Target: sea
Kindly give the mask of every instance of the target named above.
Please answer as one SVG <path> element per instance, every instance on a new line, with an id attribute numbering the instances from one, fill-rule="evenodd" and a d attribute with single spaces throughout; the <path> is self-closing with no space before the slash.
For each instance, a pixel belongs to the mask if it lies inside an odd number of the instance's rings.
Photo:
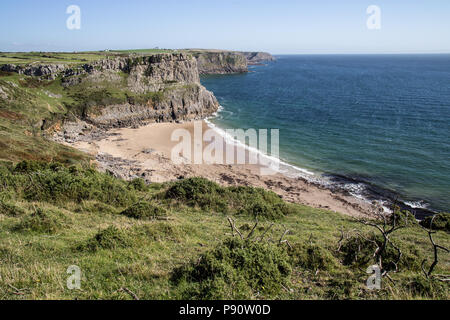
<path id="1" fill-rule="evenodd" d="M 333 188 L 342 189 L 369 202 L 378 201 L 387 207 L 394 202 L 421 215 L 450 211 L 450 55 L 399 55 L 277 55 L 276 61 L 250 67 L 250 73 L 227 75 L 208 75 L 201 78 L 202 84 L 218 98 L 221 108 L 217 115 L 209 119 L 210 124 L 219 129 L 279 129 L 279 156 L 288 174 L 300 176 Z"/>

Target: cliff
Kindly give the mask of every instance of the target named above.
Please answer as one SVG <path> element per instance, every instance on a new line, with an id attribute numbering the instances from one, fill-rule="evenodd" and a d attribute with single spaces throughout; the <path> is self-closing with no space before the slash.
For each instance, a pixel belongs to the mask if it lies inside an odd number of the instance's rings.
<path id="1" fill-rule="evenodd" d="M 59 64 L 18 66 L 14 65 L 5 65 L 0 68 L 4 72 L 16 73 L 34 77 L 21 80 L 33 84 L 34 89 L 44 92 L 43 88 L 55 88 L 55 93 L 48 89 L 44 90 L 50 96 L 59 96 L 61 102 L 67 110 L 67 114 L 75 114 L 77 118 L 97 127 L 115 127 L 132 126 L 151 121 L 179 121 L 203 118 L 217 111 L 219 105 L 213 94 L 205 89 L 200 83 L 197 61 L 192 55 L 185 53 L 173 53 L 147 56 L 134 56 L 118 57 L 96 61 L 89 64 L 74 66 Z M 54 123 L 50 121 L 44 121 L 48 126 Z"/>
<path id="2" fill-rule="evenodd" d="M 246 58 L 242 55 L 234 52 L 222 51 L 191 51 L 191 54 L 196 57 L 200 74 L 222 74 L 239 73 L 243 73 L 248 72 L 248 66 Z"/>
<path id="3" fill-rule="evenodd" d="M 260 64 L 263 62 L 271 61 L 275 61 L 276 60 L 271 54 L 264 52 L 241 52 L 241 54 L 245 56 L 249 65 L 253 65 Z"/>
<path id="4" fill-rule="evenodd" d="M 263 52 L 243 52 L 233 51 L 211 50 L 201 50 L 187 50 L 187 52 L 197 58 L 199 73 L 202 74 L 224 74 L 243 73 L 248 72 L 248 65 L 257 65 L 267 61 L 275 61 L 275 58 L 271 54 Z"/>

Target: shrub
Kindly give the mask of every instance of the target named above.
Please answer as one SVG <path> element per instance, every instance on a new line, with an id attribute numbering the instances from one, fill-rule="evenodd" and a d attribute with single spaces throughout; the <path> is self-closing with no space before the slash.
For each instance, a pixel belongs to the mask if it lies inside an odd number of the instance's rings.
<path id="1" fill-rule="evenodd" d="M 410 212 L 406 210 L 401 211 L 400 208 L 396 207 L 393 214 L 389 216 L 389 222 L 392 223 L 394 218 L 395 218 L 396 225 L 400 225 L 407 226 L 416 225 L 417 221 L 414 215 Z"/>
<path id="2" fill-rule="evenodd" d="M 99 232 L 92 238 L 90 239 L 84 244 L 79 245 L 77 248 L 82 251 L 96 251 L 100 249 L 111 249 L 124 248 L 128 247 L 132 245 L 131 239 L 128 234 L 124 231 L 120 230 L 114 226 L 111 226 Z"/>
<path id="3" fill-rule="evenodd" d="M 253 297 L 258 291 L 266 297 L 274 297 L 278 294 L 290 275 L 291 269 L 288 256 L 284 249 L 268 243 L 248 242 L 232 238 L 226 241 L 212 250 L 205 253 L 195 262 L 190 263 L 175 270 L 172 276 L 172 281 L 180 288 L 182 297 L 186 299 L 248 299 Z"/>
<path id="4" fill-rule="evenodd" d="M 4 200 L 0 198 L 0 214 L 2 214 L 10 216 L 17 216 L 25 214 L 25 210 L 21 208 L 15 204 L 11 202 Z"/>
<path id="5" fill-rule="evenodd" d="M 137 191 L 147 191 L 148 189 L 147 185 L 146 184 L 144 179 L 140 178 L 135 178 L 137 179 L 134 179 L 128 183 L 129 188 L 133 189 Z"/>
<path id="6" fill-rule="evenodd" d="M 441 213 L 436 215 L 431 226 L 431 223 L 433 216 L 429 216 L 424 219 L 420 223 L 423 227 L 428 228 L 432 227 L 433 230 L 442 230 L 448 232 L 450 232 L 450 213 Z"/>
<path id="7" fill-rule="evenodd" d="M 369 235 L 367 239 L 357 236 L 351 237 L 343 242 L 340 252 L 343 259 L 343 264 L 347 266 L 352 266 L 362 268 L 366 267 L 370 264 L 375 263 L 374 254 L 376 247 L 375 243 L 373 241 L 377 242 L 378 246 L 381 246 L 383 240 L 382 236 Z M 412 246 L 400 246 L 400 250 L 402 251 L 402 256 L 397 266 L 399 269 L 416 270 L 420 270 L 420 264 L 422 258 L 416 248 Z M 394 262 L 397 260 L 398 252 L 388 243 L 382 256 L 383 269 L 388 270 L 394 270 L 395 268 Z"/>
<path id="8" fill-rule="evenodd" d="M 248 187 L 244 186 L 240 186 L 238 187 L 232 187 L 228 188 L 229 194 L 229 201 L 236 210 L 236 214 L 249 215 L 254 217 L 270 219 L 273 220 L 278 219 L 293 212 L 293 206 L 284 202 L 278 195 L 271 191 L 267 191 L 261 188 Z"/>
<path id="9" fill-rule="evenodd" d="M 134 204 L 120 213 L 120 214 L 131 218 L 138 219 L 154 219 L 166 216 L 166 210 L 161 207 L 149 202 L 141 201 Z"/>
<path id="10" fill-rule="evenodd" d="M 329 280 L 327 284 L 328 289 L 325 296 L 329 299 L 334 300 L 351 299 L 355 297 L 356 293 L 355 286 L 355 279 L 344 279 L 334 278 Z"/>
<path id="11" fill-rule="evenodd" d="M 295 244 L 289 249 L 288 253 L 292 260 L 293 266 L 297 266 L 314 272 L 318 270 L 328 271 L 332 271 L 337 267 L 338 263 L 332 254 L 328 250 L 317 245 L 308 244 L 308 245 L 299 244 Z"/>
<path id="12" fill-rule="evenodd" d="M 185 203 L 190 206 L 197 206 L 203 209 L 210 209 L 218 211 L 226 211 L 227 205 L 223 198 L 224 192 L 223 188 L 213 182 L 203 178 L 196 177 L 194 178 L 185 179 L 175 183 L 166 191 L 165 196 L 166 199 L 171 199 L 178 200 Z"/>
<path id="13" fill-rule="evenodd" d="M 128 190 L 126 182 L 96 171 L 92 169 L 84 169 L 77 167 L 73 167 L 67 168 L 57 163 L 45 163 L 33 161 L 25 161 L 18 164 L 14 170 L 14 174 L 9 177 L 6 183 L 27 200 L 57 203 L 70 201 L 79 202 L 83 200 L 95 200 L 115 206 L 125 206 L 135 202 L 136 198 L 134 190 Z"/>
<path id="14" fill-rule="evenodd" d="M 17 231 L 30 231 L 34 232 L 43 233 L 53 234 L 63 228 L 63 216 L 60 212 L 56 212 L 51 210 L 45 210 L 45 211 L 41 208 L 37 208 L 33 213 L 23 218 L 21 222 L 14 228 Z"/>
<path id="15" fill-rule="evenodd" d="M 418 275 L 411 278 L 407 279 L 407 282 L 405 286 L 413 297 L 423 297 L 428 298 L 435 299 L 439 298 L 448 299 L 447 292 L 447 284 L 443 283 L 436 279 L 428 279 L 423 276 Z"/>
<path id="16" fill-rule="evenodd" d="M 247 215 L 264 219 L 277 219 L 295 211 L 293 205 L 285 203 L 278 195 L 273 192 L 258 188 L 239 186 L 241 187 L 230 187 L 226 188 L 208 180 L 203 178 L 191 178 L 176 182 L 165 192 L 165 199 L 175 199 L 193 207 L 199 207 L 204 210 L 213 210 L 217 212 L 243 215 Z"/>
<path id="17" fill-rule="evenodd" d="M 36 172 L 44 170 L 49 170 L 56 171 L 63 168 L 63 165 L 59 163 L 55 162 L 50 162 L 52 163 L 41 161 L 31 161 L 25 160 L 27 161 L 22 161 L 17 164 L 14 168 L 13 172 L 16 173 L 29 173 Z"/>

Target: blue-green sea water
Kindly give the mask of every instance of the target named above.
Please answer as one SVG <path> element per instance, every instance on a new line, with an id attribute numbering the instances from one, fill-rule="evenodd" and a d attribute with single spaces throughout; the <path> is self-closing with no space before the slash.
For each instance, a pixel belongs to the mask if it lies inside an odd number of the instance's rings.
<path id="1" fill-rule="evenodd" d="M 301 55 L 289 56 L 277 56 L 277 61 L 263 66 L 253 66 L 248 74 L 209 76 L 202 77 L 202 84 L 216 95 L 223 109 L 212 122 L 220 128 L 280 128 L 280 158 L 288 163 L 320 174 L 337 183 L 350 185 L 354 192 L 399 198 L 415 206 L 425 206 L 438 211 L 450 211 L 450 55 Z"/>

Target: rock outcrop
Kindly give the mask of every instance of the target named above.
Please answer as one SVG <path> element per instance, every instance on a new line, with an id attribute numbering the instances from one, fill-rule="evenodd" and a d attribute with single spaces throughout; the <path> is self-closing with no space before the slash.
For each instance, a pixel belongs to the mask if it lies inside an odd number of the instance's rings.
<path id="1" fill-rule="evenodd" d="M 275 61 L 275 58 L 271 54 L 263 52 L 239 52 L 235 51 L 205 50 L 189 50 L 188 52 L 194 55 L 197 59 L 199 72 L 201 74 L 223 74 L 244 73 L 248 72 L 248 65 L 258 65 L 268 61 Z"/>
<path id="2" fill-rule="evenodd" d="M 67 66 L 63 64 L 58 64 L 36 65 L 30 65 L 20 66 L 12 64 L 7 64 L 2 66 L 1 67 L 1 71 L 8 72 L 13 72 L 29 76 L 42 77 L 42 76 L 47 77 L 50 79 L 55 79 L 56 75 L 61 72 L 67 68 Z"/>
<path id="3" fill-rule="evenodd" d="M 270 61 L 274 61 L 276 60 L 271 54 L 264 52 L 241 52 L 241 54 L 245 56 L 249 65 L 255 65 L 260 64 L 264 62 Z"/>
<path id="4" fill-rule="evenodd" d="M 248 72 L 248 65 L 245 56 L 235 52 L 221 51 L 201 51 L 197 52 L 191 52 L 196 57 L 198 64 L 199 74 L 220 74 L 243 73 Z"/>

